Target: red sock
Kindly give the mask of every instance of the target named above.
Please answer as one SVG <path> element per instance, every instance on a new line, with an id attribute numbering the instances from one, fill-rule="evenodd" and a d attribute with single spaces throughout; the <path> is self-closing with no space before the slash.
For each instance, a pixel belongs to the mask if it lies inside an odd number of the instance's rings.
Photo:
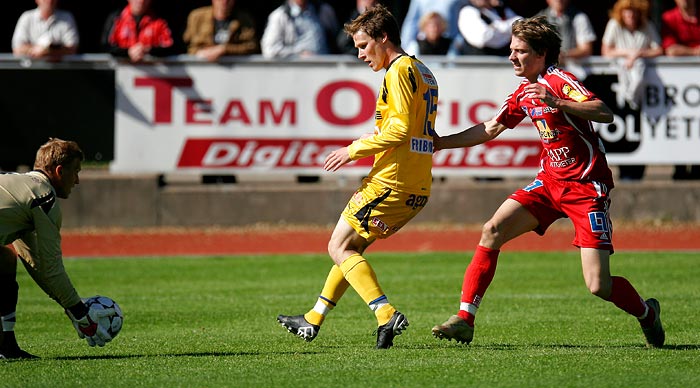
<path id="1" fill-rule="evenodd" d="M 612 276 L 612 287 L 611 294 L 608 300 L 624 311 L 638 318 L 643 316 L 647 310 L 647 306 L 646 304 L 636 290 L 627 279 L 617 276 Z M 654 313 L 650 308 L 644 320 L 645 321 L 651 318 L 651 322 L 653 323 Z"/>
<path id="2" fill-rule="evenodd" d="M 476 249 L 473 257 L 465 272 L 462 289 L 460 308 L 458 315 L 473 327 L 476 310 L 479 307 L 481 300 L 492 280 L 496 271 L 497 261 L 500 250 L 495 250 L 478 245 Z"/>

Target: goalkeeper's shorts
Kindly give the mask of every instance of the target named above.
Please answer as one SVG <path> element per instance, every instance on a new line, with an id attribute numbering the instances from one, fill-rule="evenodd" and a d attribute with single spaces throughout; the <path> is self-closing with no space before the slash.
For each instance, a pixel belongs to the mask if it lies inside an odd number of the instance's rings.
<path id="1" fill-rule="evenodd" d="M 365 180 L 357 191 L 352 195 L 341 216 L 351 225 L 356 232 L 369 241 L 386 238 L 397 232 L 424 208 L 430 196 L 396 191 L 378 184 Z"/>

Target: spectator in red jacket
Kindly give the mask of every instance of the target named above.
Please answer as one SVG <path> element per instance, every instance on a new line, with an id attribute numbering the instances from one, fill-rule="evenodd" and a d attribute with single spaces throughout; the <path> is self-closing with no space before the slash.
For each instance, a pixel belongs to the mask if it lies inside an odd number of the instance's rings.
<path id="1" fill-rule="evenodd" d="M 114 56 L 128 58 L 133 62 L 140 62 L 148 55 L 159 57 L 175 54 L 174 42 L 171 30 L 166 20 L 155 15 L 150 7 L 152 0 L 128 0 L 128 5 L 122 10 L 116 12 L 108 17 L 102 38 L 102 42 L 108 52 Z"/>
<path id="2" fill-rule="evenodd" d="M 676 6 L 662 14 L 662 21 L 661 32 L 662 46 L 667 56 L 700 56 L 700 11 L 697 0 L 676 0 Z M 674 172 L 672 178 L 676 180 L 700 179 L 700 165 L 675 165 Z"/>
<path id="3" fill-rule="evenodd" d="M 663 13 L 661 31 L 662 45 L 667 56 L 700 56 L 700 11 L 696 0 L 675 0 L 677 6 Z"/>

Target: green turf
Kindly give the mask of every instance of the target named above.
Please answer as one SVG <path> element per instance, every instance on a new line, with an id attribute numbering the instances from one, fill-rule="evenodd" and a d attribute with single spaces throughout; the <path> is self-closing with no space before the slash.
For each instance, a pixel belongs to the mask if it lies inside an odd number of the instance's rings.
<path id="1" fill-rule="evenodd" d="M 262 256 L 248 257 L 66 260 L 66 267 L 81 295 L 105 294 L 118 300 L 126 314 L 123 332 L 104 348 L 91 348 L 78 339 L 63 311 L 40 291 L 23 269 L 19 269 L 20 295 L 16 331 L 19 342 L 28 351 L 41 356 L 41 360 L 0 362 L 0 386 L 5 387 L 346 387 L 658 387 L 692 387 L 700 385 L 700 286 L 700 259 L 696 253 L 618 253 L 613 256 L 612 272 L 626 276 L 645 297 L 654 296 L 661 301 L 668 342 L 664 349 L 646 349 L 636 320 L 586 292 L 577 253 L 502 253 L 496 277 L 478 313 L 475 341 L 467 346 L 431 338 L 430 328 L 456 312 L 463 273 L 469 257 L 465 254 L 367 254 L 391 302 L 410 319 L 411 325 L 390 350 L 373 350 L 375 319 L 352 289 L 328 318 L 315 342 L 306 343 L 288 333 L 274 321 L 277 314 L 298 314 L 307 311 L 314 303 L 331 263 L 325 256 Z"/>

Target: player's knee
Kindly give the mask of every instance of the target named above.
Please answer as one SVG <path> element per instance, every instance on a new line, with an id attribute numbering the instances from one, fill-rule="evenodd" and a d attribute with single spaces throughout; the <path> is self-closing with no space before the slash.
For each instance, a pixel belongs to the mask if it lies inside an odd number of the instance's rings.
<path id="1" fill-rule="evenodd" d="M 480 245 L 487 247 L 493 247 L 498 245 L 499 237 L 499 232 L 497 226 L 492 221 L 488 221 L 483 225 L 481 233 Z"/>
<path id="2" fill-rule="evenodd" d="M 339 261 L 345 249 L 336 243 L 335 241 L 331 240 L 329 242 L 327 247 L 328 253 L 331 258 L 335 263 L 339 265 Z"/>
<path id="3" fill-rule="evenodd" d="M 591 282 L 587 285 L 590 293 L 596 296 L 605 300 L 608 300 L 611 292 L 611 287 L 604 284 L 601 281 L 597 280 Z"/>
<path id="4" fill-rule="evenodd" d="M 333 258 L 337 250 L 337 247 L 331 242 L 328 243 L 327 247 L 327 251 L 330 257 Z"/>

